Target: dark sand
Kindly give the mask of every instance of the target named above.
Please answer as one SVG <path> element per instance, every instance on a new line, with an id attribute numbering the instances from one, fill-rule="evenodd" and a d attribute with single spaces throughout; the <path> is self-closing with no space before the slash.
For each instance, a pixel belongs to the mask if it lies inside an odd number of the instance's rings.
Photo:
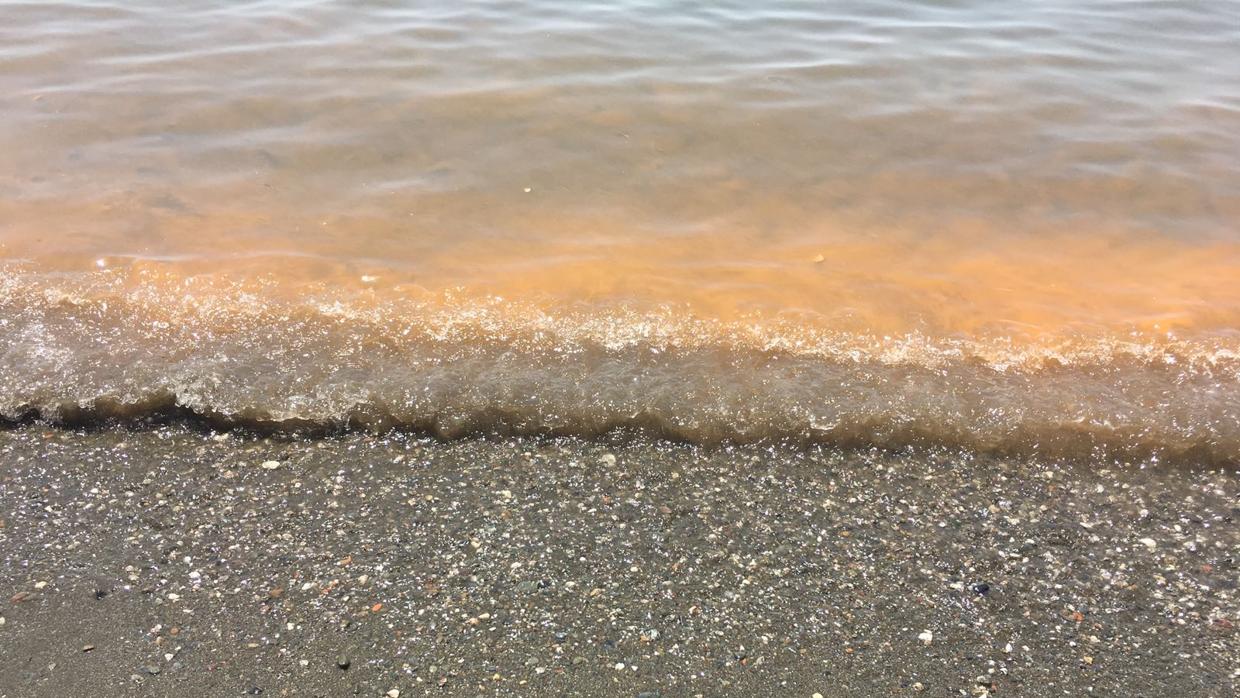
<path id="1" fill-rule="evenodd" d="M 1239 670 L 1240 479 L 1234 471 L 1040 464 L 952 455 L 888 455 L 759 448 L 702 450 L 666 444 L 528 440 L 474 440 L 440 443 L 403 436 L 356 436 L 306 441 L 219 436 L 176 427 L 80 433 L 26 426 L 0 433 L 0 696 L 320 695 L 643 695 L 982 695 L 1233 696 Z"/>

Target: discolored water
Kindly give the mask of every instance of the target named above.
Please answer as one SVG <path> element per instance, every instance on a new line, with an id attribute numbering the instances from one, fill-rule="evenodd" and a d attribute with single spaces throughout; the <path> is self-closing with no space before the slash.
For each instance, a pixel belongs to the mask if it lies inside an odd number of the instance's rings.
<path id="1" fill-rule="evenodd" d="M 575 2 L 78 2 L 0 3 L 0 416 L 74 420 L 184 410 L 223 422 L 416 427 L 447 436 L 484 431 L 591 435 L 626 427 L 698 442 L 769 439 L 886 446 L 920 443 L 1052 455 L 1175 456 L 1234 462 L 1240 443 L 1240 5 L 1226 2 Z"/>

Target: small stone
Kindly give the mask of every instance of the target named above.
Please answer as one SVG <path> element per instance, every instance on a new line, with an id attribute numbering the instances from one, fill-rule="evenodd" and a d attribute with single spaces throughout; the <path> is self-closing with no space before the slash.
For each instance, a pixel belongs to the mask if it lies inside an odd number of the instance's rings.
<path id="1" fill-rule="evenodd" d="M 385 695 L 389 698 L 399 698 L 400 694 L 400 690 L 394 688 L 387 691 Z"/>
<path id="2" fill-rule="evenodd" d="M 925 687 L 923 686 L 925 685 L 920 682 L 915 682 L 912 686 L 913 689 L 917 691 L 923 691 Z"/>
<path id="3" fill-rule="evenodd" d="M 1157 546 L 1157 542 L 1151 538 L 1142 538 L 1138 541 L 1148 548 L 1152 549 Z"/>
<path id="4" fill-rule="evenodd" d="M 142 666 L 142 671 L 150 675 L 156 675 L 160 674 L 161 670 L 160 666 L 154 665 Z"/>
<path id="5" fill-rule="evenodd" d="M 351 663 L 348 657 L 337 657 L 336 664 L 341 670 L 346 670 L 350 668 Z"/>
<path id="6" fill-rule="evenodd" d="M 816 692 L 812 694 L 812 698 L 823 698 L 823 694 Z"/>
<path id="7" fill-rule="evenodd" d="M 930 630 L 926 630 L 918 635 L 918 639 L 925 645 L 930 645 L 933 641 L 934 637 L 933 634 Z"/>
<path id="8" fill-rule="evenodd" d="M 610 467 L 615 465 L 617 461 L 616 456 L 610 453 L 606 453 L 601 456 L 600 460 L 603 464 Z"/>
<path id="9" fill-rule="evenodd" d="M 42 590 L 49 584 L 45 581 L 39 581 L 34 584 L 34 588 L 38 590 Z"/>
<path id="10" fill-rule="evenodd" d="M 273 470 L 278 468 L 282 465 L 279 461 L 273 460 L 269 460 L 261 463 L 261 467 L 264 469 Z"/>
<path id="11" fill-rule="evenodd" d="M 625 668 L 625 664 L 621 662 L 617 662 L 614 666 L 615 671 L 620 671 L 624 669 Z"/>
<path id="12" fill-rule="evenodd" d="M 86 644 L 88 645 L 84 645 L 81 649 L 82 652 L 90 652 L 94 650 L 95 646 L 92 644 Z"/>
<path id="13" fill-rule="evenodd" d="M 822 254 L 816 254 L 812 259 L 813 262 L 817 264 L 823 263 L 825 260 L 825 256 Z"/>

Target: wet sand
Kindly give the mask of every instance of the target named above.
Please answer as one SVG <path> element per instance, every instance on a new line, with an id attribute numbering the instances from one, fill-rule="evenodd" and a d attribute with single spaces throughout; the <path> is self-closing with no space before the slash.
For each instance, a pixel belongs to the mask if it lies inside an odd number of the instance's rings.
<path id="1" fill-rule="evenodd" d="M 706 449 L 637 440 L 470 439 L 443 443 L 406 435 L 352 435 L 312 440 L 243 437 L 174 426 L 83 432 L 28 426 L 0 431 L 0 696 L 381 695 L 744 695 L 1234 695 L 1239 671 L 1240 480 L 1235 470 L 1039 463 L 945 453 L 895 454 L 756 446 Z"/>

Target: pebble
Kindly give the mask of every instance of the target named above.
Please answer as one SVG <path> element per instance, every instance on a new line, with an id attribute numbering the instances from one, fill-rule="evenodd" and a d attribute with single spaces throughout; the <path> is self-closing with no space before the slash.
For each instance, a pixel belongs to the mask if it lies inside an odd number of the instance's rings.
<path id="1" fill-rule="evenodd" d="M 933 641 L 934 637 L 933 634 L 930 630 L 926 630 L 918 635 L 918 639 L 925 645 L 930 645 Z"/>
<path id="2" fill-rule="evenodd" d="M 387 691 L 385 695 L 389 698 L 399 698 L 400 694 L 400 690 L 394 688 Z"/>
<path id="3" fill-rule="evenodd" d="M 346 670 L 350 668 L 351 663 L 349 658 L 341 656 L 343 657 L 337 657 L 336 664 L 341 670 Z"/>
<path id="4" fill-rule="evenodd" d="M 280 467 L 280 462 L 275 460 L 269 460 L 261 463 L 261 467 L 264 469 L 272 470 L 276 469 Z"/>
<path id="5" fill-rule="evenodd" d="M 1145 537 L 1147 538 L 1142 538 L 1138 541 L 1148 548 L 1154 549 L 1157 545 L 1156 541 L 1151 538 Z"/>
<path id="6" fill-rule="evenodd" d="M 146 666 L 143 666 L 142 669 L 145 673 L 152 675 L 156 675 L 160 674 L 161 670 L 160 666 L 154 665 L 150 665 Z"/>

